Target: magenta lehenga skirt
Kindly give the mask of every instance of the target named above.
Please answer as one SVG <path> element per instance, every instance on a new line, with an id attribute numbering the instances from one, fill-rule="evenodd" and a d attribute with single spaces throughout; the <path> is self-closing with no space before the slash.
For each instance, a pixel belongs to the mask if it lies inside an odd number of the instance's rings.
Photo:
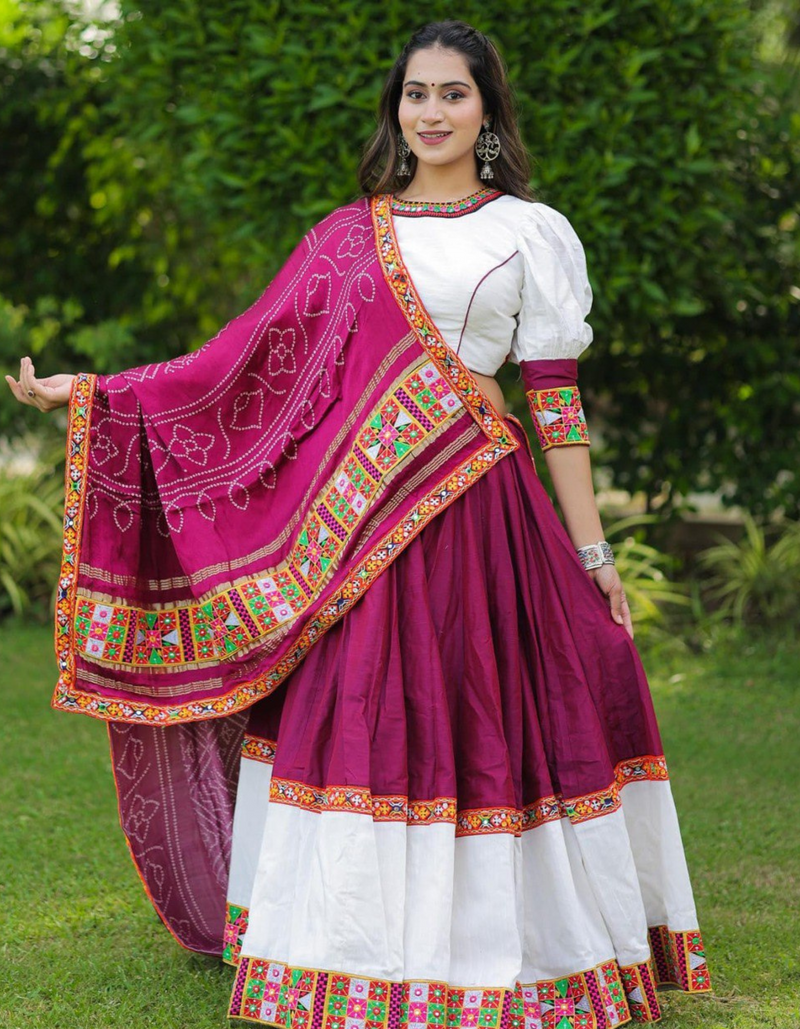
<path id="1" fill-rule="evenodd" d="M 347 615 L 325 635 L 278 690 L 248 710 L 230 840 L 220 842 L 220 868 L 230 841 L 224 959 L 237 966 L 229 1016 L 294 1029 L 595 1029 L 658 1019 L 657 985 L 706 993 L 710 982 L 663 751 L 647 683 L 635 647 L 584 570 L 537 476 L 522 423 L 510 415 L 506 422 L 523 445 L 503 459 L 417 536 Z M 132 727 L 117 726 L 116 754 L 131 757 Z M 116 769 L 121 798 L 130 772 L 121 756 Z M 224 797 L 208 817 L 225 826 Z"/>

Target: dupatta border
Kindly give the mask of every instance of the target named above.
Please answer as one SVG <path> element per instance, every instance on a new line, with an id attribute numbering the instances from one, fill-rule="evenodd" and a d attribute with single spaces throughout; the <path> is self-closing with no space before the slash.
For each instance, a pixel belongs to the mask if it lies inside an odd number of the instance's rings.
<path id="1" fill-rule="evenodd" d="M 447 345 L 421 300 L 403 260 L 394 229 L 391 194 L 380 194 L 371 198 L 370 208 L 375 234 L 376 247 L 384 277 L 399 306 L 421 345 L 434 361 L 443 375 L 450 381 L 458 397 L 489 439 L 495 441 L 502 452 L 499 456 L 519 448 L 520 444 L 511 433 L 497 410 L 480 388 L 474 376 L 453 349 Z"/>
<path id="2" fill-rule="evenodd" d="M 55 648 L 59 674 L 57 692 L 63 682 L 71 684 L 75 682 L 75 644 L 73 626 L 84 512 L 85 508 L 91 416 L 97 376 L 80 372 L 73 382 L 70 396 L 66 442 L 65 497 L 62 544 L 62 554 L 55 606 Z M 56 694 L 51 704 L 55 706 Z"/>

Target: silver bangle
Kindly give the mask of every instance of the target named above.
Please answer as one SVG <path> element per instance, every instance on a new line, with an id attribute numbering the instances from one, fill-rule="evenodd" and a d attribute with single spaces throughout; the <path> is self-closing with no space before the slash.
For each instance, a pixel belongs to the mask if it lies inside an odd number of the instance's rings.
<path id="1" fill-rule="evenodd" d="M 593 570 L 600 567 L 605 564 L 616 564 L 611 546 L 605 540 L 582 547 L 577 548 L 577 553 L 585 571 Z"/>

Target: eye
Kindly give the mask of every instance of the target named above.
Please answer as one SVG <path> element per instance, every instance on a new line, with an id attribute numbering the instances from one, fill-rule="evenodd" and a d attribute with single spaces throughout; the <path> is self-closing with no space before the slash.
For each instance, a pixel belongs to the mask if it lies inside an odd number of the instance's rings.
<path id="1" fill-rule="evenodd" d="M 457 91 L 450 91 L 445 95 L 447 99 L 454 99 L 458 100 L 463 98 L 463 94 Z"/>
<path id="2" fill-rule="evenodd" d="M 418 99 L 424 95 L 421 91 L 417 90 L 411 90 L 406 93 L 406 97 L 410 99 Z"/>

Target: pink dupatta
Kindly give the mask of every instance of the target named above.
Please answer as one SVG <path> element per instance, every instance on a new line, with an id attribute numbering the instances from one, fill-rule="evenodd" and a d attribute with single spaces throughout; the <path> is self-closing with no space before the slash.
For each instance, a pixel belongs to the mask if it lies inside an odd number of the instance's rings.
<path id="1" fill-rule="evenodd" d="M 144 888 L 166 925 L 184 947 L 221 954 L 234 803 L 246 708 L 277 688 L 327 630 L 350 609 L 405 547 L 434 517 L 520 444 L 427 315 L 403 266 L 392 225 L 390 196 L 340 207 L 309 232 L 258 301 L 198 351 L 171 361 L 107 376 L 80 375 L 70 401 L 63 558 L 56 616 L 56 645 L 60 672 L 53 707 L 107 719 L 121 824 Z"/>
<path id="2" fill-rule="evenodd" d="M 199 350 L 174 360 L 107 376 L 79 375 L 70 402 L 64 547 L 56 621 L 56 644 L 60 672 L 52 706 L 117 722 L 164 726 L 230 715 L 273 691 L 328 629 L 341 618 L 425 525 L 519 444 L 459 357 L 447 347 L 419 300 L 397 247 L 388 194 L 342 206 L 309 231 L 258 301 Z"/>

